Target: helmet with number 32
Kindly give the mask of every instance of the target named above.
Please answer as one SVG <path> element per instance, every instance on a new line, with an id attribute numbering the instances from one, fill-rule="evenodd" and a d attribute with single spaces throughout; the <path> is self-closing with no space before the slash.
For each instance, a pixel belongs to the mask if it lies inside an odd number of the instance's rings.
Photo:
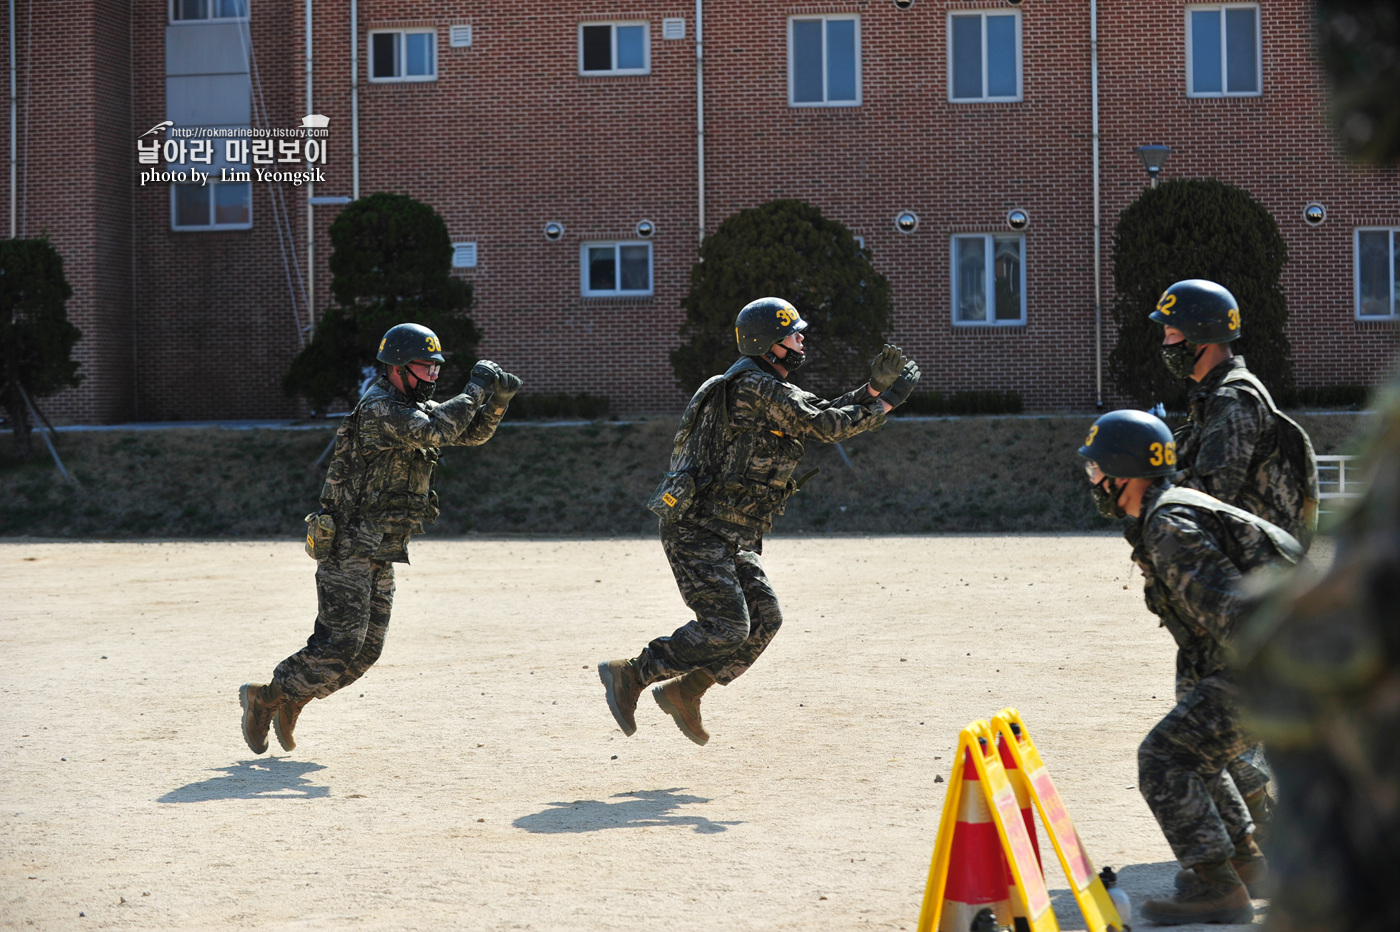
<path id="1" fill-rule="evenodd" d="M 1146 412 L 1126 409 L 1104 414 L 1094 422 L 1084 443 L 1078 450 L 1079 455 L 1097 466 L 1104 475 L 1115 478 L 1137 478 L 1171 476 L 1177 471 L 1175 442 L 1171 431 L 1162 420 Z"/>
<path id="2" fill-rule="evenodd" d="M 1154 322 L 1180 330 L 1190 344 L 1216 344 L 1234 341 L 1241 335 L 1241 322 L 1238 302 L 1229 290 L 1214 282 L 1201 279 L 1189 279 L 1174 283 L 1163 293 L 1150 317 Z"/>

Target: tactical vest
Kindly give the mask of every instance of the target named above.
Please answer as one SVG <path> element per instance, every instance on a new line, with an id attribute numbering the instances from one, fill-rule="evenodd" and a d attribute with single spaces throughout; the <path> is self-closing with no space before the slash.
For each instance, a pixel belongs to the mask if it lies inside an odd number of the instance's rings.
<path id="1" fill-rule="evenodd" d="M 1282 458 L 1289 464 L 1294 474 L 1302 477 L 1304 486 L 1302 495 L 1303 513 L 1295 516 L 1295 525 L 1302 529 L 1300 541 L 1306 550 L 1316 531 L 1318 518 L 1319 488 L 1316 457 L 1309 435 L 1298 423 L 1280 410 L 1261 381 L 1247 369 L 1237 368 L 1230 371 L 1222 381 L 1222 387 L 1234 383 L 1242 383 L 1262 400 L 1275 419 L 1279 430 L 1279 447 Z"/>
<path id="2" fill-rule="evenodd" d="M 1234 553 L 1235 545 L 1227 518 L 1251 525 L 1261 531 L 1269 540 L 1279 559 L 1289 564 L 1295 564 L 1303 558 L 1304 549 L 1297 539 L 1282 528 L 1243 509 L 1228 504 L 1197 490 L 1174 486 L 1164 491 L 1142 518 L 1144 528 L 1160 508 L 1170 505 L 1182 505 L 1214 514 L 1224 531 L 1226 556 L 1244 573 L 1262 564 L 1245 565 Z M 1180 648 L 1183 657 L 1193 669 L 1189 674 L 1198 679 L 1227 665 L 1227 650 L 1191 621 L 1178 613 L 1172 597 L 1155 573 L 1144 594 L 1148 608 L 1157 614 Z"/>

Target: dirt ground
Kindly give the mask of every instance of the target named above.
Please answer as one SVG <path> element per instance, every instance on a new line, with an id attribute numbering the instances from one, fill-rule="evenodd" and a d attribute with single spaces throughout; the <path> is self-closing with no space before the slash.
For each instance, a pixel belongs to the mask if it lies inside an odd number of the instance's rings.
<path id="1" fill-rule="evenodd" d="M 1173 642 L 1146 611 L 1125 543 L 1111 536 L 968 536 L 774 539 L 763 560 L 785 607 L 786 626 L 753 670 L 703 700 L 712 742 L 698 748 L 644 695 L 634 738 L 623 737 L 608 713 L 595 667 L 673 629 L 687 617 L 655 539 L 419 541 L 399 575 L 394 620 L 381 662 L 353 687 L 305 710 L 295 753 L 250 754 L 239 733 L 238 684 L 261 680 L 311 632 L 314 565 L 295 543 L 0 543 L 0 927 L 18 929 L 675 929 L 914 930 L 960 727 L 1011 705 L 1021 710 L 1096 867 L 1113 865 L 1134 902 L 1169 891 L 1176 865 L 1136 786 L 1135 746 L 1172 703 Z M 1042 830 L 1049 885 L 1062 929 L 1085 928 Z"/>

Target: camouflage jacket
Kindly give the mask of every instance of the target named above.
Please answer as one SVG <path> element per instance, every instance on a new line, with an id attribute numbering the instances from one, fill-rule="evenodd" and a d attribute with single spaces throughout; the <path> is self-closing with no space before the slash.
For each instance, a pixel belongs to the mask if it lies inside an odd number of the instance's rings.
<path id="1" fill-rule="evenodd" d="M 1302 547 L 1283 530 L 1239 509 L 1217 510 L 1190 504 L 1157 502 L 1171 486 L 1159 481 L 1148 488 L 1143 498 L 1139 519 L 1130 525 L 1124 535 L 1134 546 L 1132 557 L 1145 575 L 1145 603 L 1178 642 L 1178 672 L 1197 681 L 1229 667 L 1231 644 L 1250 602 L 1239 587 L 1244 575 L 1262 566 L 1297 561 Z M 1285 556 L 1276 540 L 1287 540 Z"/>
<path id="2" fill-rule="evenodd" d="M 416 534 L 437 516 L 436 494 L 431 490 L 432 473 L 443 445 L 479 445 L 491 438 L 506 409 L 484 406 L 485 391 L 470 383 L 462 393 L 444 402 L 414 403 L 382 377 L 374 383 L 340 426 L 320 499 L 323 510 L 336 516 L 339 526 L 353 525 L 387 534 Z"/>
<path id="3" fill-rule="evenodd" d="M 867 392 L 867 385 L 829 401 L 794 386 L 761 361 L 730 379 L 716 400 L 726 403 L 730 431 L 709 430 L 704 441 L 712 447 L 703 458 L 711 475 L 700 478 L 704 486 L 684 521 L 701 525 L 744 548 L 759 549 L 762 537 L 795 489 L 793 471 L 805 452 L 804 441 L 837 442 L 882 425 L 887 421 L 881 403 Z"/>
<path id="4" fill-rule="evenodd" d="M 1306 480 L 1283 454 L 1280 443 L 1280 427 L 1268 404 L 1244 382 L 1223 384 L 1232 371 L 1247 369 L 1243 357 L 1233 357 L 1214 367 L 1190 393 L 1188 423 L 1177 432 L 1177 458 L 1181 471 L 1174 480 L 1177 484 L 1198 490 L 1257 515 L 1303 539 L 1310 535 L 1304 527 Z"/>

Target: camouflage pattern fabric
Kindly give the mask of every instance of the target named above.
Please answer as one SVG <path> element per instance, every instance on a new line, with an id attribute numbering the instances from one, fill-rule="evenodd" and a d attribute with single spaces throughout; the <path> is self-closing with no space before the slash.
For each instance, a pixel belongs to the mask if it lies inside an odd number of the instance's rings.
<path id="1" fill-rule="evenodd" d="M 374 383 L 338 430 L 333 454 L 321 495 L 322 508 L 336 517 L 337 528 L 330 555 L 317 566 L 318 612 L 313 631 L 304 648 L 278 665 L 273 678 L 291 699 L 322 698 L 358 679 L 380 656 L 392 609 L 395 562 L 408 562 L 407 540 L 437 516 L 436 495 L 431 489 L 432 474 L 442 445 L 478 445 L 491 438 L 506 409 L 483 410 L 484 390 L 470 383 L 463 393 L 442 403 L 415 403 L 383 378 Z"/>
<path id="2" fill-rule="evenodd" d="M 684 602 L 696 617 L 669 636 L 655 639 L 640 654 L 638 668 L 644 684 L 658 682 L 705 666 L 720 685 L 727 685 L 749 668 L 775 636 L 782 623 L 781 607 L 755 552 L 739 549 L 731 542 L 702 527 L 682 522 L 660 523 L 661 540 Z"/>
<path id="3" fill-rule="evenodd" d="M 1400 900 L 1395 895 L 1396 866 L 1400 864 L 1400 609 L 1400 383 L 1399 379 L 1375 400 L 1383 418 L 1363 465 L 1368 491 L 1339 525 L 1335 562 L 1320 579 L 1300 575 L 1272 596 L 1244 628 L 1238 642 L 1249 727 L 1266 739 L 1281 794 L 1266 852 L 1279 885 L 1266 926 L 1272 932 L 1381 932 L 1400 928 Z"/>
<path id="4" fill-rule="evenodd" d="M 1158 503 L 1169 487 L 1161 481 L 1150 486 L 1142 499 L 1141 516 L 1125 534 L 1134 547 L 1133 558 L 1145 575 L 1145 602 L 1177 641 L 1178 704 L 1143 741 L 1139 751 L 1139 788 L 1183 867 L 1226 860 L 1250 829 L 1250 818 L 1226 768 L 1255 742 L 1240 728 L 1230 671 L 1231 643 L 1249 602 L 1239 586 L 1246 572 L 1298 557 L 1299 545 L 1284 557 L 1273 537 L 1281 532 L 1257 517 L 1179 503 Z"/>
<path id="5" fill-rule="evenodd" d="M 1217 365 L 1190 391 L 1188 423 L 1177 432 L 1178 485 L 1199 490 L 1257 515 L 1281 527 L 1300 540 L 1306 540 L 1304 497 L 1308 482 L 1284 456 L 1280 444 L 1280 426 L 1266 403 L 1245 384 L 1224 381 L 1234 370 L 1247 370 L 1244 357 L 1233 357 Z"/>

